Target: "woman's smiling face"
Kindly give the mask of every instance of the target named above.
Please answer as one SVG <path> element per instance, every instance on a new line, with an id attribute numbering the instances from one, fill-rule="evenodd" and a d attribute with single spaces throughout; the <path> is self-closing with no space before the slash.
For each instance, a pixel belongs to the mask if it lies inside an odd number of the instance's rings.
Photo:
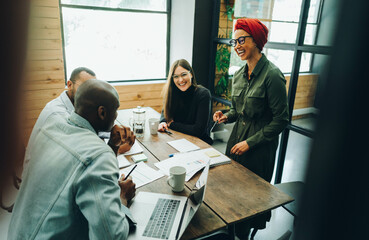
<path id="1" fill-rule="evenodd" d="M 259 52 L 258 51 L 258 48 L 257 48 L 255 43 L 251 37 L 247 37 L 246 39 L 245 37 L 245 42 L 243 44 L 239 44 L 238 40 L 234 49 L 238 55 L 241 59 L 242 60 L 247 60 L 253 57 L 255 53 Z M 251 35 L 242 29 L 237 29 L 234 34 L 235 39 L 237 39 L 240 37 L 245 36 L 249 36 Z"/>
<path id="2" fill-rule="evenodd" d="M 175 70 L 172 77 L 174 82 L 178 89 L 184 92 L 185 91 L 192 85 L 192 75 L 190 71 L 186 69 L 181 66 L 178 66 Z"/>

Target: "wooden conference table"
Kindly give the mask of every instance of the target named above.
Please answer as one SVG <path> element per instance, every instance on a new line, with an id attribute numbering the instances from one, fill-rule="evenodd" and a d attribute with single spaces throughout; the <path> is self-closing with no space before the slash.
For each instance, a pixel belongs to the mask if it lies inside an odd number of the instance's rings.
<path id="1" fill-rule="evenodd" d="M 194 216 L 181 239 L 192 239 L 210 234 L 221 229 L 227 229 L 233 238 L 234 236 L 234 224 L 243 220 L 248 219 L 293 201 L 292 198 L 258 176 L 238 163 L 232 160 L 231 164 L 226 164 L 210 168 L 204 202 Z M 160 118 L 160 114 L 151 108 L 142 108 L 146 110 L 146 122 L 144 136 L 136 139 L 144 149 L 144 153 L 148 158 L 147 164 L 151 167 L 155 169 L 154 163 L 167 159 L 169 154 L 178 152 L 167 143 L 169 141 L 184 138 L 197 145 L 202 149 L 212 147 L 196 137 L 171 130 L 172 135 L 158 132 L 158 135 L 151 135 L 147 122 L 149 118 Z M 140 187 L 137 191 L 145 191 L 170 194 L 174 194 L 166 182 L 166 177 L 164 177 L 144 186 Z M 132 116 L 132 109 L 126 109 L 124 110 L 119 110 L 116 123 L 129 126 L 129 120 Z M 196 182 L 199 174 L 197 174 L 186 184 L 187 189 L 178 195 L 188 195 L 191 189 Z"/>

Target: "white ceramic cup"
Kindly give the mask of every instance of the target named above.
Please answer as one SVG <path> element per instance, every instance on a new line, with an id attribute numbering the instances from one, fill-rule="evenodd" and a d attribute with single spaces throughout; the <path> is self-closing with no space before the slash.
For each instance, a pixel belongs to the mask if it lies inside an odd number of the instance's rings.
<path id="1" fill-rule="evenodd" d="M 159 120 L 158 118 L 150 118 L 149 120 L 149 124 L 150 132 L 152 135 L 156 135 L 158 130 Z"/>
<path id="2" fill-rule="evenodd" d="M 186 169 L 184 167 L 180 166 L 173 166 L 175 167 L 171 167 L 169 171 L 170 175 L 167 180 L 168 185 L 170 185 L 172 189 L 173 192 L 182 192 L 184 189 L 184 185 L 186 173 Z"/>

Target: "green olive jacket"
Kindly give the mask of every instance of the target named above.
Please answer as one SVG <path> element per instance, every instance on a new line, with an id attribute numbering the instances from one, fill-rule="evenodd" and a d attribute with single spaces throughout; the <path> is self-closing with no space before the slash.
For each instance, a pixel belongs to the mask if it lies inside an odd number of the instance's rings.
<path id="1" fill-rule="evenodd" d="M 226 154 L 266 180 L 270 181 L 273 174 L 275 155 L 278 144 L 278 136 L 284 129 L 287 125 L 289 117 L 286 89 L 286 81 L 281 71 L 262 54 L 262 56 L 252 72 L 249 81 L 247 78 L 248 65 L 247 64 L 235 73 L 232 82 L 232 105 L 229 112 L 225 113 L 228 118 L 228 123 L 236 122 L 229 139 L 227 146 Z M 230 153 L 230 149 L 236 144 L 246 140 L 250 148 L 247 152 L 239 156 Z"/>

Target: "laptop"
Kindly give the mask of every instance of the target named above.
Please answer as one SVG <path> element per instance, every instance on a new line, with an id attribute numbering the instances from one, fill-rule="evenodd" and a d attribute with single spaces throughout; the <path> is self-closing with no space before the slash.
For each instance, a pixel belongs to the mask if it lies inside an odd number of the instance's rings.
<path id="1" fill-rule="evenodd" d="M 165 194 L 146 192 L 139 192 L 133 201 L 130 210 L 137 223 L 135 230 L 131 232 L 128 237 L 129 240 L 155 240 L 162 239 L 175 240 L 180 238 L 194 215 L 200 206 L 204 198 L 210 163 L 210 160 L 203 170 L 199 178 L 188 197 Z"/>

